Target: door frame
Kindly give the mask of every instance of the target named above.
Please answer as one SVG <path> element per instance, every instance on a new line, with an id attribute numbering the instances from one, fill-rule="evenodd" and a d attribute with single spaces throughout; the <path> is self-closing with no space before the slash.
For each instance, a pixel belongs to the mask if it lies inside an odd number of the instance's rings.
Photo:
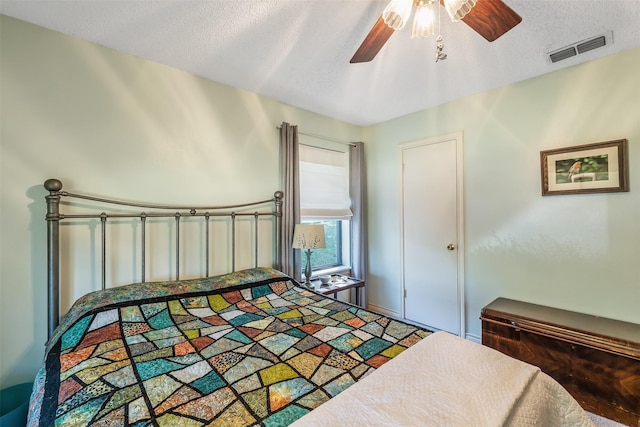
<path id="1" fill-rule="evenodd" d="M 460 320 L 459 336 L 464 338 L 466 334 L 465 298 L 464 277 L 464 255 L 465 251 L 464 240 L 464 207 L 463 203 L 464 199 L 463 150 L 463 131 L 434 137 L 401 144 L 399 147 L 400 176 L 400 190 L 399 194 L 400 200 L 400 250 L 401 256 L 400 269 L 401 287 L 400 285 L 401 299 L 401 316 L 405 320 L 405 286 L 404 267 L 405 263 L 404 242 L 404 206 L 403 202 L 404 186 L 404 151 L 409 149 L 427 145 L 431 145 L 452 140 L 456 140 L 456 213 L 457 219 L 456 224 L 457 244 L 457 286 L 458 308 Z"/>

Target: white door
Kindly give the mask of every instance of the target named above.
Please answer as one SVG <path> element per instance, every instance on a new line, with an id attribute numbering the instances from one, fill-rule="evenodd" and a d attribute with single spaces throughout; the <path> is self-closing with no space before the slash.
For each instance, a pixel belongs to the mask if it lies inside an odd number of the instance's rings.
<path id="1" fill-rule="evenodd" d="M 463 233 L 462 206 L 462 133 L 401 146 L 402 171 L 402 229 L 404 318 L 439 330 L 443 330 L 459 335 L 463 334 L 463 310 L 462 239 Z"/>

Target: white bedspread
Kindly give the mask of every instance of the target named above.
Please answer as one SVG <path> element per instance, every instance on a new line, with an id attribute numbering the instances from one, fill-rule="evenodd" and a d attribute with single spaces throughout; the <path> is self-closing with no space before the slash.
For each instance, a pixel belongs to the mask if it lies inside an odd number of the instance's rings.
<path id="1" fill-rule="evenodd" d="M 490 426 L 593 426 L 592 421 L 575 400 L 558 383 L 535 367 L 506 356 L 494 350 L 444 332 L 437 332 L 424 339 L 340 394 L 291 425 L 296 427 L 309 426 Z"/>

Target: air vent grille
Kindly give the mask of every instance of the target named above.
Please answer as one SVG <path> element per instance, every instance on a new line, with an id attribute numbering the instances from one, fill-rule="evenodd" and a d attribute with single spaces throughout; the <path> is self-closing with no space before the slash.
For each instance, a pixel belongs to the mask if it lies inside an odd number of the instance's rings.
<path id="1" fill-rule="evenodd" d="M 552 64 L 586 52 L 612 44 L 613 40 L 612 31 L 607 32 L 607 33 L 577 42 L 573 44 L 547 53 L 547 58 Z"/>
<path id="2" fill-rule="evenodd" d="M 570 47 L 565 49 L 549 54 L 549 57 L 552 63 L 554 63 L 568 58 L 577 55 L 576 50 L 574 47 Z"/>
<path id="3" fill-rule="evenodd" d="M 606 45 L 606 40 L 604 36 L 600 36 L 595 38 L 581 43 L 576 46 L 578 53 L 582 53 L 598 48 L 602 47 Z"/>

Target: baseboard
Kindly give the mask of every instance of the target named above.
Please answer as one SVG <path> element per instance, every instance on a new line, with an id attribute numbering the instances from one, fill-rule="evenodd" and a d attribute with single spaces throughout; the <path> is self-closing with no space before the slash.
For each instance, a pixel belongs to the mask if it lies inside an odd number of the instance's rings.
<path id="1" fill-rule="evenodd" d="M 396 318 L 401 318 L 399 313 L 395 311 L 387 309 L 387 308 L 373 304 L 369 303 L 367 306 L 367 309 L 381 314 Z"/>
<path id="2" fill-rule="evenodd" d="M 481 337 L 467 333 L 465 336 L 466 339 L 473 342 L 480 344 L 481 344 Z"/>

